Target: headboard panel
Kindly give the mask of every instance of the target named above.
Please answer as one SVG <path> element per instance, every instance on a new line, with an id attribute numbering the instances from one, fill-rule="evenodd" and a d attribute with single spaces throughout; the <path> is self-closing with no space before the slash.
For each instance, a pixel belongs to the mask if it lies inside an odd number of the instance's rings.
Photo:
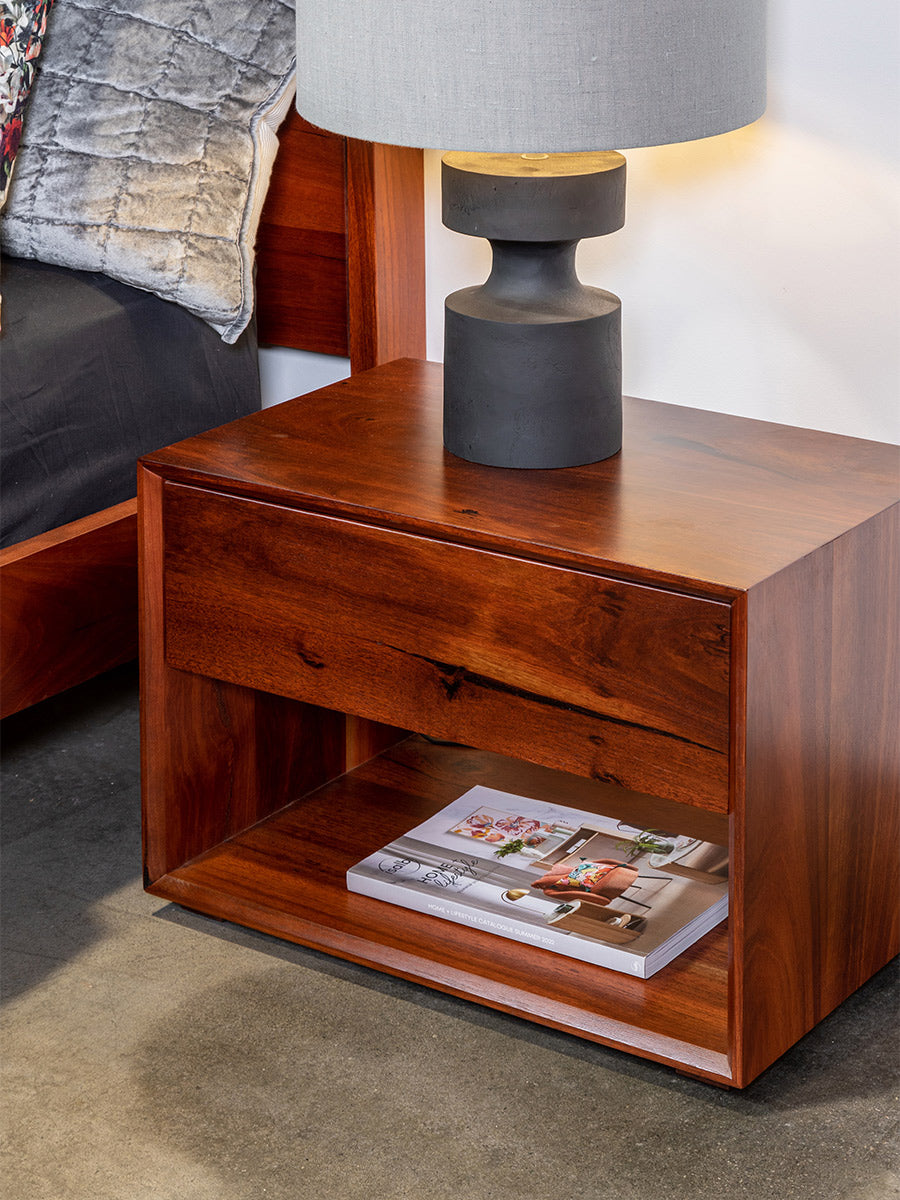
<path id="1" fill-rule="evenodd" d="M 349 357 L 347 285 L 346 139 L 313 128 L 294 111 L 279 130 L 280 147 L 257 237 L 257 318 L 260 343 Z"/>
<path id="2" fill-rule="evenodd" d="M 362 143 L 318 130 L 293 111 L 279 131 L 280 147 L 257 239 L 257 318 L 260 343 L 349 357 L 354 372 L 401 356 L 425 356 L 423 171 L 421 151 Z"/>

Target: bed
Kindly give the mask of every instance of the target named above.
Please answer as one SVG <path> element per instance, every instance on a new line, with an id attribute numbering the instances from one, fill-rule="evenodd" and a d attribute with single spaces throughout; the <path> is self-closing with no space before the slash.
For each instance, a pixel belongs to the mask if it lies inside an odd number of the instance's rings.
<path id="1" fill-rule="evenodd" d="M 107 436 L 128 470 L 110 470 L 111 490 L 87 491 L 69 483 L 80 475 L 63 449 L 44 453 L 51 440 L 66 444 L 67 395 L 50 395 L 47 404 L 60 410 L 52 434 L 31 437 L 27 455 L 40 470 L 15 469 L 5 483 L 19 498 L 4 504 L 12 529 L 0 554 L 2 684 L 0 688 L 0 716 L 9 715 L 137 656 L 137 568 L 134 458 L 142 453 L 252 409 L 259 403 L 256 345 L 276 345 L 347 357 L 354 372 L 397 357 L 424 354 L 424 249 L 422 164 L 419 152 L 350 141 L 312 128 L 285 104 L 283 89 L 278 98 L 288 115 L 278 130 L 278 148 L 255 235 L 255 285 L 247 327 L 230 342 L 191 312 L 185 333 L 182 305 L 95 269 L 92 260 L 54 263 L 43 230 L 67 236 L 68 209 L 52 225 L 45 219 L 38 254 L 20 256 L 21 236 L 4 254 L 3 361 L 15 362 L 17 316 L 62 306 L 69 314 L 65 322 L 46 320 L 51 338 L 63 332 L 76 345 L 91 334 L 78 324 L 83 310 L 93 312 L 87 326 L 126 310 L 139 365 L 129 356 L 120 333 L 104 336 L 123 360 L 96 372 L 90 385 L 96 442 Z M 171 376 L 187 363 L 195 343 L 209 343 L 206 358 L 226 360 L 218 376 L 203 364 L 187 424 L 178 421 L 179 385 Z M 127 0 L 103 0 L 112 26 L 129 16 Z M 97 8 L 66 0 L 66 22 L 95 12 Z M 28 384 L 30 394 L 43 393 L 54 370 L 45 370 L 40 386 Z M 54 25 L 63 5 L 51 16 L 49 47 L 60 32 Z M 3 220 L 17 232 L 16 216 Z M 198 6 L 204 15 L 222 7 Z M 275 11 L 291 7 L 272 0 Z M 27 164 L 24 151 L 15 172 Z M 67 45 L 78 43 L 68 30 Z"/>

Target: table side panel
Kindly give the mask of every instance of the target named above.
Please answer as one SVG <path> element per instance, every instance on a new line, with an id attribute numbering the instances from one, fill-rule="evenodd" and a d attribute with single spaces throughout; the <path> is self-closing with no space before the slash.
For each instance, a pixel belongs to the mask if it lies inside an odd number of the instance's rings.
<path id="1" fill-rule="evenodd" d="M 228 679 L 450 739 L 489 746 L 502 752 L 724 811 L 727 805 L 729 605 L 438 541 L 169 483 L 166 489 L 166 649 L 168 665 Z"/>
<path id="2" fill-rule="evenodd" d="M 897 512 L 896 505 L 754 589 L 748 596 L 746 772 L 735 797 L 732 916 L 735 956 L 739 1081 L 748 1082 L 807 1032 L 900 950 L 900 807 L 897 741 L 900 713 L 897 691 Z"/>
<path id="3" fill-rule="evenodd" d="M 823 818 L 823 868 L 819 876 L 825 925 L 819 987 L 821 1015 L 830 1012 L 900 950 L 900 503 L 833 544 L 832 648 L 828 700 L 829 729 L 828 806 Z"/>

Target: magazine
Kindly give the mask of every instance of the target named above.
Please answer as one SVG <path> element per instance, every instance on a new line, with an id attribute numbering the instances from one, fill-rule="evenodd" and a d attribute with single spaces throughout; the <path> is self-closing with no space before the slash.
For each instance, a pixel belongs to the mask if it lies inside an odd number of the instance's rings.
<path id="1" fill-rule="evenodd" d="M 349 869 L 346 882 L 351 891 L 638 977 L 649 978 L 726 917 L 728 902 L 728 848 L 668 831 L 643 829 L 613 819 L 477 785 L 432 817 Z"/>

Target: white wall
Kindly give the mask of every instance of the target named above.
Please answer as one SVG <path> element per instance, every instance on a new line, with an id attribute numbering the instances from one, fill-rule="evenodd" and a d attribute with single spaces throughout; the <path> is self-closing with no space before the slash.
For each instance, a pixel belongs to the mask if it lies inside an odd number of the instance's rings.
<path id="1" fill-rule="evenodd" d="M 628 216 L 623 231 L 581 244 L 578 269 L 585 282 L 611 290 L 623 299 L 624 389 L 631 394 L 881 440 L 900 441 L 900 31 L 895 0 L 771 0 L 769 110 L 762 120 L 746 130 L 686 145 L 628 152 Z M 442 358 L 443 297 L 448 291 L 483 280 L 490 266 L 487 243 L 447 231 L 440 222 L 440 153 L 426 153 L 426 230 L 428 357 Z"/>
<path id="2" fill-rule="evenodd" d="M 262 347 L 259 353 L 260 377 L 263 405 L 267 407 L 330 384 L 350 374 L 350 365 L 348 359 L 278 347 Z"/>

